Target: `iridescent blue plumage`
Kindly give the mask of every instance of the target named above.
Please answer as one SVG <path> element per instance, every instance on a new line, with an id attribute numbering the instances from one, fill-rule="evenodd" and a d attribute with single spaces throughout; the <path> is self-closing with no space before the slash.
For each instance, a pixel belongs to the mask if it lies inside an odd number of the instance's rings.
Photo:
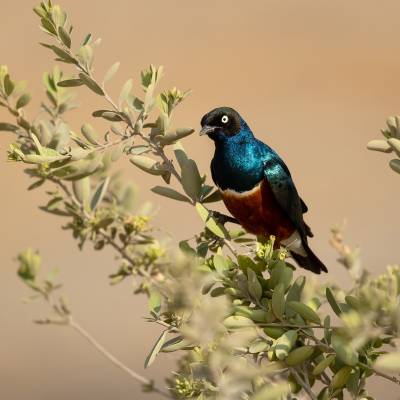
<path id="1" fill-rule="evenodd" d="M 231 212 L 247 230 L 253 233 L 262 235 L 273 234 L 277 236 L 278 242 L 286 243 L 291 242 L 296 243 L 292 247 L 291 252 L 300 265 L 315 272 L 327 269 L 322 263 L 312 252 L 307 243 L 307 236 L 312 236 L 311 230 L 303 220 L 303 213 L 307 211 L 307 207 L 299 196 L 288 168 L 278 154 L 266 144 L 255 138 L 250 128 L 235 110 L 227 107 L 221 107 L 206 114 L 201 121 L 202 129 L 215 143 L 215 152 L 211 164 L 212 178 L 221 191 L 223 199 L 227 207 Z"/>

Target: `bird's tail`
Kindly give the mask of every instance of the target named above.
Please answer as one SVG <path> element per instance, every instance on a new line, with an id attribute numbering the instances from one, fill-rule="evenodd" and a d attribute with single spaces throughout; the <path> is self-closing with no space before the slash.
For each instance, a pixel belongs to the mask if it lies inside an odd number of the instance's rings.
<path id="1" fill-rule="evenodd" d="M 299 265 L 299 266 L 303 268 L 311 271 L 320 275 L 321 271 L 328 272 L 327 268 L 313 252 L 310 248 L 304 239 L 302 242 L 302 248 L 304 249 L 305 255 L 299 254 L 292 250 L 291 253 L 292 256 Z"/>

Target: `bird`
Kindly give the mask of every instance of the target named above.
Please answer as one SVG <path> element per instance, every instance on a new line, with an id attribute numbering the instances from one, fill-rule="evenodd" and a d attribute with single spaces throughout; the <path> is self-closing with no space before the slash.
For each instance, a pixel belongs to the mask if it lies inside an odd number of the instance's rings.
<path id="1" fill-rule="evenodd" d="M 206 135 L 215 143 L 215 151 L 211 163 L 211 172 L 212 178 L 219 190 L 223 201 L 227 209 L 245 230 L 262 238 L 266 239 L 274 234 L 276 246 L 284 245 L 299 266 L 318 274 L 322 271 L 327 272 L 326 265 L 313 253 L 308 244 L 308 237 L 313 237 L 313 233 L 304 220 L 303 215 L 308 211 L 308 207 L 299 195 L 288 167 L 276 152 L 269 146 L 256 138 L 248 125 L 238 112 L 230 107 L 219 107 L 210 111 L 202 117 L 200 135 Z"/>

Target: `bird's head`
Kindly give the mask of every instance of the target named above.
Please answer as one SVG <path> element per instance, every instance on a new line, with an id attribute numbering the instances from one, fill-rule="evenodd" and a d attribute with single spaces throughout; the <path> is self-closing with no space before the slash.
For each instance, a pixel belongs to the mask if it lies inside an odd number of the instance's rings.
<path id="1" fill-rule="evenodd" d="M 243 121 L 238 112 L 231 108 L 227 107 L 219 107 L 207 113 L 201 120 L 201 126 L 200 135 L 207 135 L 214 140 L 221 136 L 226 137 L 231 137 L 237 134 L 241 131 Z"/>

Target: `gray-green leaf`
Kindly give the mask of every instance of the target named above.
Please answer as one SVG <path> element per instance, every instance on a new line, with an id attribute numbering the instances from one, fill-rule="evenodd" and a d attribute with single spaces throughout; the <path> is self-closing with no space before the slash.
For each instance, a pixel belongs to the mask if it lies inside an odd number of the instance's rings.
<path id="1" fill-rule="evenodd" d="M 147 357 L 145 361 L 144 367 L 146 368 L 150 366 L 154 361 L 157 355 L 160 351 L 165 341 L 165 339 L 167 334 L 167 330 L 165 330 L 160 336 L 153 347 L 151 351 Z"/>
<path id="2" fill-rule="evenodd" d="M 187 197 L 182 194 L 171 188 L 159 186 L 156 186 L 151 189 L 151 191 L 162 196 L 167 197 L 174 200 L 186 202 L 191 203 L 191 200 Z"/>
<path id="3" fill-rule="evenodd" d="M 89 88 L 94 92 L 99 95 L 103 96 L 104 94 L 104 92 L 102 88 L 90 77 L 86 74 L 84 73 L 80 73 L 79 76 L 80 80 Z"/>
<path id="4" fill-rule="evenodd" d="M 90 203 L 91 210 L 95 210 L 98 205 L 99 204 L 100 204 L 103 198 L 107 191 L 108 186 L 110 179 L 108 176 L 104 181 L 99 184 L 96 189 Z"/>

